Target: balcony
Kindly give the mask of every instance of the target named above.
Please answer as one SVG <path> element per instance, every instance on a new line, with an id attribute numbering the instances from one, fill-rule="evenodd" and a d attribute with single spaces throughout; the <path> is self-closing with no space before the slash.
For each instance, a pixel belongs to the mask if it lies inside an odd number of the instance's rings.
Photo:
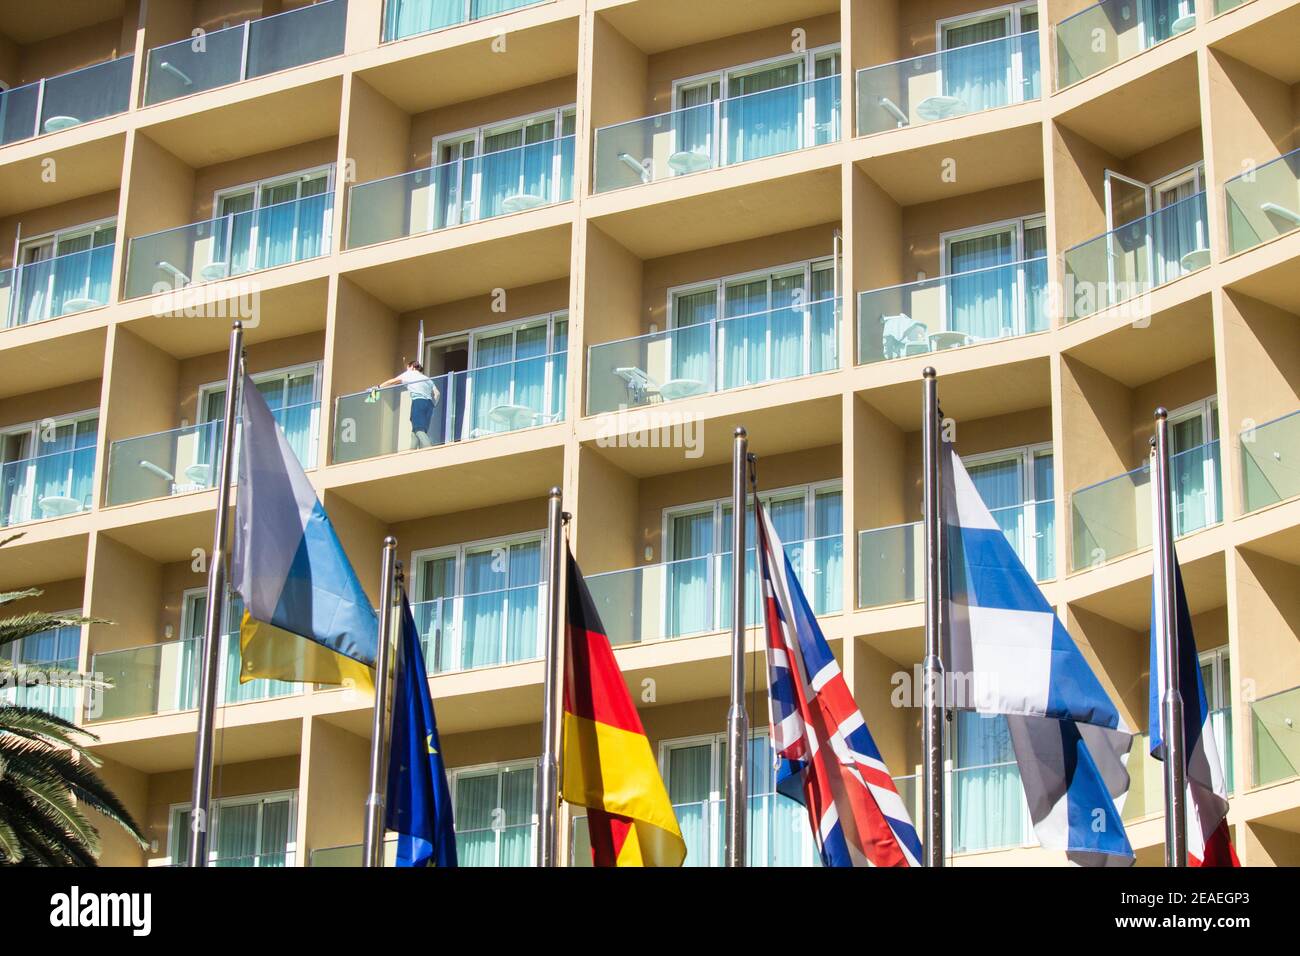
<path id="1" fill-rule="evenodd" d="M 7 328 L 35 323 L 82 311 L 103 307 L 108 301 L 113 268 L 114 248 L 111 243 L 75 252 L 67 253 L 44 260 L 22 264 L 12 269 L 0 271 L 0 314 Z"/>
<path id="2" fill-rule="evenodd" d="M 1131 471 L 1074 492 L 1071 496 L 1072 539 L 1073 545 L 1071 570 L 1075 572 L 1106 563 L 1151 546 L 1152 498 L 1150 488 L 1150 461 Z M 1222 520 L 1220 450 L 1217 439 L 1170 456 L 1170 484 L 1173 496 L 1173 517 L 1175 538 L 1218 524 Z"/>
<path id="3" fill-rule="evenodd" d="M 1248 513 L 1300 495 L 1300 410 L 1260 425 L 1241 435 L 1243 482 L 1243 512 Z"/>
<path id="4" fill-rule="evenodd" d="M 1068 249 L 1063 254 L 1065 270 L 1065 316 L 1067 321 L 1080 319 L 1149 292 L 1183 276 L 1207 267 L 1210 263 L 1205 192 L 1200 192 Z"/>
<path id="5" fill-rule="evenodd" d="M 218 419 L 204 423 L 116 441 L 110 445 L 106 500 L 109 506 L 145 501 L 208 490 L 215 487 L 225 421 Z M 311 469 L 318 465 L 319 402 L 310 402 L 274 409 L 272 413 L 304 468 Z"/>
<path id="6" fill-rule="evenodd" d="M 45 79 L 0 93 L 0 146 L 78 126 L 124 112 L 129 108 L 134 56 L 129 55 Z"/>
<path id="7" fill-rule="evenodd" d="M 947 804 L 950 808 L 945 824 L 948 843 L 953 855 L 1012 848 L 1036 844 L 1017 763 L 1012 760 L 967 767 L 948 767 L 943 774 Z M 923 819 L 917 773 L 894 778 L 895 785 L 914 821 Z"/>
<path id="8" fill-rule="evenodd" d="M 395 454 L 404 449 L 414 450 L 507 433 L 564 420 L 567 371 L 567 353 L 554 353 L 437 376 L 432 380 L 440 398 L 424 431 L 417 431 L 411 420 L 411 396 L 405 384 L 340 396 L 335 402 L 333 460 L 336 464 Z"/>
<path id="9" fill-rule="evenodd" d="M 613 645 L 642 643 L 721 631 L 731 626 L 731 553 L 713 554 L 592 575 L 587 580 L 595 604 Z M 842 578 L 843 538 L 839 534 L 785 544 L 785 553 L 790 559 L 815 615 L 838 614 L 842 609 Z M 755 554 L 752 548 L 747 553 L 747 626 L 756 626 L 762 621 Z"/>
<path id="10" fill-rule="evenodd" d="M 801 805 L 774 793 L 753 794 L 748 798 L 747 849 L 747 867 L 820 867 L 820 856 L 808 822 L 807 810 Z M 725 801 L 720 798 L 701 801 L 672 804 L 687 850 L 683 867 L 723 867 L 725 851 Z M 586 816 L 582 815 L 572 819 L 570 866 L 591 867 L 591 849 Z"/>
<path id="11" fill-rule="evenodd" d="M 89 671 L 108 681 L 112 687 L 94 694 L 85 719 L 89 722 L 104 722 L 187 711 L 197 708 L 202 651 L 202 639 L 180 639 L 93 654 Z M 303 685 L 283 681 L 258 679 L 241 684 L 239 629 L 235 627 L 222 635 L 219 653 L 220 666 L 217 678 L 217 701 L 220 706 L 263 700 L 300 693 Z"/>
<path id="12" fill-rule="evenodd" d="M 193 37 L 151 49 L 147 56 L 143 105 L 148 106 L 315 62 L 343 54 L 348 0 L 327 0 Z"/>
<path id="13" fill-rule="evenodd" d="M 1236 254 L 1300 228 L 1300 148 L 1226 181 L 1225 187 L 1227 211 L 1229 254 Z"/>
<path id="14" fill-rule="evenodd" d="M 382 42 L 386 43 L 421 35 L 489 17 L 505 14 L 524 7 L 537 5 L 551 0 L 386 0 L 384 8 Z"/>
<path id="15" fill-rule="evenodd" d="M 1039 35 L 1036 30 L 862 69 L 857 72 L 858 135 L 865 135 L 977 113 L 1041 98 Z"/>
<path id="16" fill-rule="evenodd" d="M 1103 0 L 1059 22 L 1056 27 L 1057 71 L 1056 84 L 1058 91 L 1130 58 L 1196 25 L 1196 0 Z"/>
<path id="17" fill-rule="evenodd" d="M 95 467 L 94 434 L 89 434 L 90 445 L 3 463 L 0 467 L 0 528 L 29 522 L 60 517 L 90 510 Z M 87 436 L 78 435 L 78 442 Z"/>
<path id="18" fill-rule="evenodd" d="M 594 193 L 599 193 L 733 165 L 838 141 L 841 135 L 841 99 L 840 76 L 832 76 L 706 103 L 598 129 L 595 138 Z"/>
<path id="19" fill-rule="evenodd" d="M 839 300 L 830 297 L 821 301 L 703 322 L 589 347 L 588 416 L 829 371 L 838 369 Z"/>
<path id="20" fill-rule="evenodd" d="M 353 186 L 349 195 L 347 245 L 350 249 L 422 234 L 572 200 L 575 137 L 571 135 L 471 157 Z"/>
<path id="21" fill-rule="evenodd" d="M 1151 757 L 1149 736 L 1145 733 L 1135 735 L 1127 765 L 1131 783 L 1120 815 L 1125 823 L 1164 814 L 1164 794 L 1163 763 Z M 1224 707 L 1209 711 L 1210 724 L 1223 772 L 1226 791 L 1230 796 L 1236 791 L 1233 773 L 1233 737 L 1230 707 Z"/>
<path id="22" fill-rule="evenodd" d="M 858 297 L 858 364 L 868 364 L 1043 331 L 1049 326 L 1046 257 L 1037 258 L 863 292 Z"/>
<path id="23" fill-rule="evenodd" d="M 1251 705 L 1254 754 L 1254 786 L 1261 787 L 1300 775 L 1300 688 L 1292 688 L 1255 700 Z"/>
<path id="24" fill-rule="evenodd" d="M 545 581 L 516 587 L 462 595 L 419 602 L 411 607 L 425 653 L 427 671 L 431 674 L 441 674 L 540 659 L 543 651 L 547 594 Z"/>
<path id="25" fill-rule="evenodd" d="M 330 251 L 332 192 L 324 192 L 137 237 L 130 240 L 124 298 L 134 298 L 220 280 L 323 256 Z"/>
<path id="26" fill-rule="evenodd" d="M 861 531 L 858 536 L 858 607 L 863 609 L 920 602 L 924 596 L 924 533 L 922 521 Z M 1041 583 L 1056 578 L 1054 546 L 1055 501 L 1045 500 L 991 510 L 992 515 L 1035 580 Z"/>

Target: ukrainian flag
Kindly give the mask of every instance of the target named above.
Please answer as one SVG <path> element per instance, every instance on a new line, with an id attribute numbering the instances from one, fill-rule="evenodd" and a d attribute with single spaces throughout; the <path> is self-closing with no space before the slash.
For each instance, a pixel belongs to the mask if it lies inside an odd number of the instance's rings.
<path id="1" fill-rule="evenodd" d="M 316 494 L 260 392 L 246 374 L 241 391 L 241 429 L 234 538 L 231 557 L 231 584 L 244 602 L 245 616 L 241 626 L 241 682 L 262 678 L 331 684 L 352 684 L 372 688 L 378 636 L 378 619 Z"/>
<path id="2" fill-rule="evenodd" d="M 588 826 L 594 865 L 627 867 L 680 866 L 686 857 L 686 847 L 650 745 L 586 585 L 570 552 L 567 563 L 567 614 L 562 743 L 562 798 L 588 808 Z"/>

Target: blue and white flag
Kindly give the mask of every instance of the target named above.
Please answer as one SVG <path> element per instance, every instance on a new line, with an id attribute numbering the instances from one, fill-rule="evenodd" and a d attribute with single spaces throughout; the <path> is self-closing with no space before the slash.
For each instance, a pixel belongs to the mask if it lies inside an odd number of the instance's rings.
<path id="1" fill-rule="evenodd" d="M 241 681 L 259 677 L 287 680 L 370 686 L 378 640 L 378 618 L 307 476 L 252 378 L 245 375 L 241 392 L 241 421 L 234 537 L 231 555 L 231 585 L 244 601 L 245 619 L 241 627 Z"/>
<path id="2" fill-rule="evenodd" d="M 1006 718 L 1036 835 L 1042 847 L 1065 851 L 1073 862 L 1089 865 L 1130 865 L 1134 857 L 1115 802 L 1127 792 L 1129 780 L 1125 765 L 1133 736 L 1092 670 L 979 495 L 954 448 L 945 443 L 943 473 L 948 575 L 944 658 L 950 685 L 971 687 L 973 700 L 955 700 L 956 707 Z"/>

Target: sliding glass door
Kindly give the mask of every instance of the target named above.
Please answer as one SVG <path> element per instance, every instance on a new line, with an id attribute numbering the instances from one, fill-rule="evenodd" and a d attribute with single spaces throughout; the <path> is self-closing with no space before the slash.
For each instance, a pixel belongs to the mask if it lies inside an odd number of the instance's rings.
<path id="1" fill-rule="evenodd" d="M 1029 572 L 1039 581 L 1055 577 L 1054 544 L 1053 456 L 1050 446 L 1044 445 L 974 456 L 962 461 L 969 475 L 986 506 Z"/>
<path id="2" fill-rule="evenodd" d="M 942 22 L 939 26 L 939 47 L 943 54 L 940 60 L 943 95 L 954 101 L 955 115 L 986 110 L 1037 98 L 1040 94 L 1036 80 L 1039 74 L 1037 44 L 997 42 L 1011 36 L 1038 30 L 1037 4 L 1020 4 Z"/>
<path id="3" fill-rule="evenodd" d="M 944 273 L 950 277 L 947 286 L 947 329 L 966 337 L 963 343 L 1022 334 L 1042 328 L 1045 317 L 1046 275 L 1045 262 L 1038 262 L 1045 254 L 1045 220 L 1035 217 L 942 236 Z"/>
<path id="4" fill-rule="evenodd" d="M 1175 534 L 1181 536 L 1216 523 L 1220 520 L 1219 503 L 1221 497 L 1218 470 L 1218 408 L 1216 399 L 1211 398 L 1175 411 L 1169 416 L 1170 462 Z"/>
<path id="5" fill-rule="evenodd" d="M 327 252 L 332 180 L 330 169 L 318 169 L 219 192 L 215 199 L 216 222 L 213 232 L 212 261 L 200 271 L 202 279 L 218 279 L 321 256 Z"/>
<path id="6" fill-rule="evenodd" d="M 210 865 L 218 867 L 285 867 L 294 863 L 296 819 L 296 793 L 281 793 L 217 799 L 212 802 L 212 839 L 209 852 Z M 189 865 L 190 806 L 172 807 L 169 822 L 169 842 L 172 866 Z"/>
<path id="7" fill-rule="evenodd" d="M 458 865 L 472 867 L 529 866 L 533 858 L 533 833 L 535 825 L 535 764 L 530 761 L 503 765 L 453 770 L 453 812 L 457 837 Z"/>

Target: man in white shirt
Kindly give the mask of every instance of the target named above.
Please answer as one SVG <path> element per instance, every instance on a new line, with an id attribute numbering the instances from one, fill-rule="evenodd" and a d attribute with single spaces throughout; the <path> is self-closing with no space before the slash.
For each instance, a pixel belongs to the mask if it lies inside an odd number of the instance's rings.
<path id="1" fill-rule="evenodd" d="M 435 407 L 440 399 L 440 394 L 433 380 L 424 373 L 422 364 L 417 361 L 410 361 L 403 372 L 397 376 L 382 383 L 379 387 L 382 388 L 405 384 L 410 399 L 410 420 L 412 431 L 412 448 L 430 447 L 434 444 L 429 435 Z"/>

